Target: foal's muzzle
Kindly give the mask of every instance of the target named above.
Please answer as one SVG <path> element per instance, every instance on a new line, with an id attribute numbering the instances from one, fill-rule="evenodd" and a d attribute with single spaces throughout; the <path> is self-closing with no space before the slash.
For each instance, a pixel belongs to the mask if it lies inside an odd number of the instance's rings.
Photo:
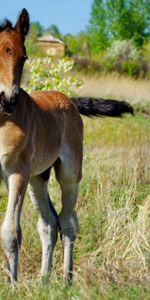
<path id="1" fill-rule="evenodd" d="M 12 114 L 12 113 L 16 108 L 16 107 L 18 100 L 18 93 L 12 93 L 12 95 L 8 100 L 7 96 L 6 96 L 4 91 L 3 90 L 0 94 L 0 111 L 5 113 L 8 114 Z"/>

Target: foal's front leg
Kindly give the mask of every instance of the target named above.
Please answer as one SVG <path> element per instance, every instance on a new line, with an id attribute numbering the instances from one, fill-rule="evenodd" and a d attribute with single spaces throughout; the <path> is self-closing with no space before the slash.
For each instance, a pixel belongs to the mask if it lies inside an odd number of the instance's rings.
<path id="1" fill-rule="evenodd" d="M 28 181 L 29 171 L 25 165 L 21 164 L 19 168 L 10 173 L 7 178 L 8 182 L 8 192 L 9 192 L 7 209 L 4 220 L 2 225 L 1 232 L 2 241 L 4 249 L 8 264 L 8 268 L 7 270 L 8 274 L 8 278 L 12 283 L 17 280 L 18 258 L 19 250 L 21 243 L 21 233 L 20 218 L 23 201 Z"/>

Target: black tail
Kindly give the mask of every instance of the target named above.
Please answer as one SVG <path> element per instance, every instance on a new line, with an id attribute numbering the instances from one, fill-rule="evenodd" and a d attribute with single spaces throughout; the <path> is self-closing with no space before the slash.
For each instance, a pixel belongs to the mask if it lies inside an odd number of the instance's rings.
<path id="1" fill-rule="evenodd" d="M 111 99 L 105 100 L 101 98 L 87 97 L 71 97 L 72 100 L 76 106 L 80 114 L 91 117 L 96 116 L 103 116 L 118 117 L 122 116 L 123 113 L 129 113 L 133 114 L 134 112 L 133 108 L 129 103 L 124 101 L 110 100 Z"/>

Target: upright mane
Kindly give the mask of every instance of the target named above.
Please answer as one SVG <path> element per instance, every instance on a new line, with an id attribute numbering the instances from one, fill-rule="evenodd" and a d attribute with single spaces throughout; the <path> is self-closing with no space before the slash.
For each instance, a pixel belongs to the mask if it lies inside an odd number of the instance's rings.
<path id="1" fill-rule="evenodd" d="M 14 30 L 12 23 L 7 19 L 5 19 L 0 25 L 0 32 L 1 32 L 5 30 Z"/>

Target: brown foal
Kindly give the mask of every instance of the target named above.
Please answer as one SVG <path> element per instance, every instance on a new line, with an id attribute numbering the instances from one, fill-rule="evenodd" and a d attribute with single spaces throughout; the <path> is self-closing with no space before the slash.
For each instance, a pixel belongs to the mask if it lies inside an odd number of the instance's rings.
<path id="1" fill-rule="evenodd" d="M 25 38 L 29 30 L 29 16 L 27 10 L 23 9 L 15 26 L 8 21 L 0 26 L 0 174 L 6 183 L 8 188 L 8 205 L 4 220 L 1 229 L 1 234 L 3 246 L 7 259 L 7 272 L 10 282 L 17 281 L 18 256 L 21 243 L 21 231 L 20 220 L 24 197 L 28 185 L 31 198 L 40 215 L 38 225 L 38 229 L 42 244 L 42 257 L 41 276 L 49 274 L 51 270 L 53 252 L 57 238 L 57 230 L 59 227 L 64 250 L 64 277 L 71 282 L 73 267 L 73 249 L 74 243 L 78 230 L 78 223 L 77 216 L 74 209 L 77 199 L 79 181 L 81 180 L 82 174 L 83 132 L 83 124 L 79 113 L 89 116 L 105 115 L 112 116 L 119 116 L 124 112 L 132 112 L 132 107 L 125 102 L 110 100 L 98 100 L 91 98 L 83 99 L 75 98 L 71 99 L 59 92 L 35 92 L 30 95 L 20 88 L 20 82 L 24 63 L 27 57 L 26 50 L 24 44 Z M 62 209 L 58 216 L 49 197 L 47 187 L 51 169 L 54 166 L 57 181 L 59 182 L 62 194 Z"/>

